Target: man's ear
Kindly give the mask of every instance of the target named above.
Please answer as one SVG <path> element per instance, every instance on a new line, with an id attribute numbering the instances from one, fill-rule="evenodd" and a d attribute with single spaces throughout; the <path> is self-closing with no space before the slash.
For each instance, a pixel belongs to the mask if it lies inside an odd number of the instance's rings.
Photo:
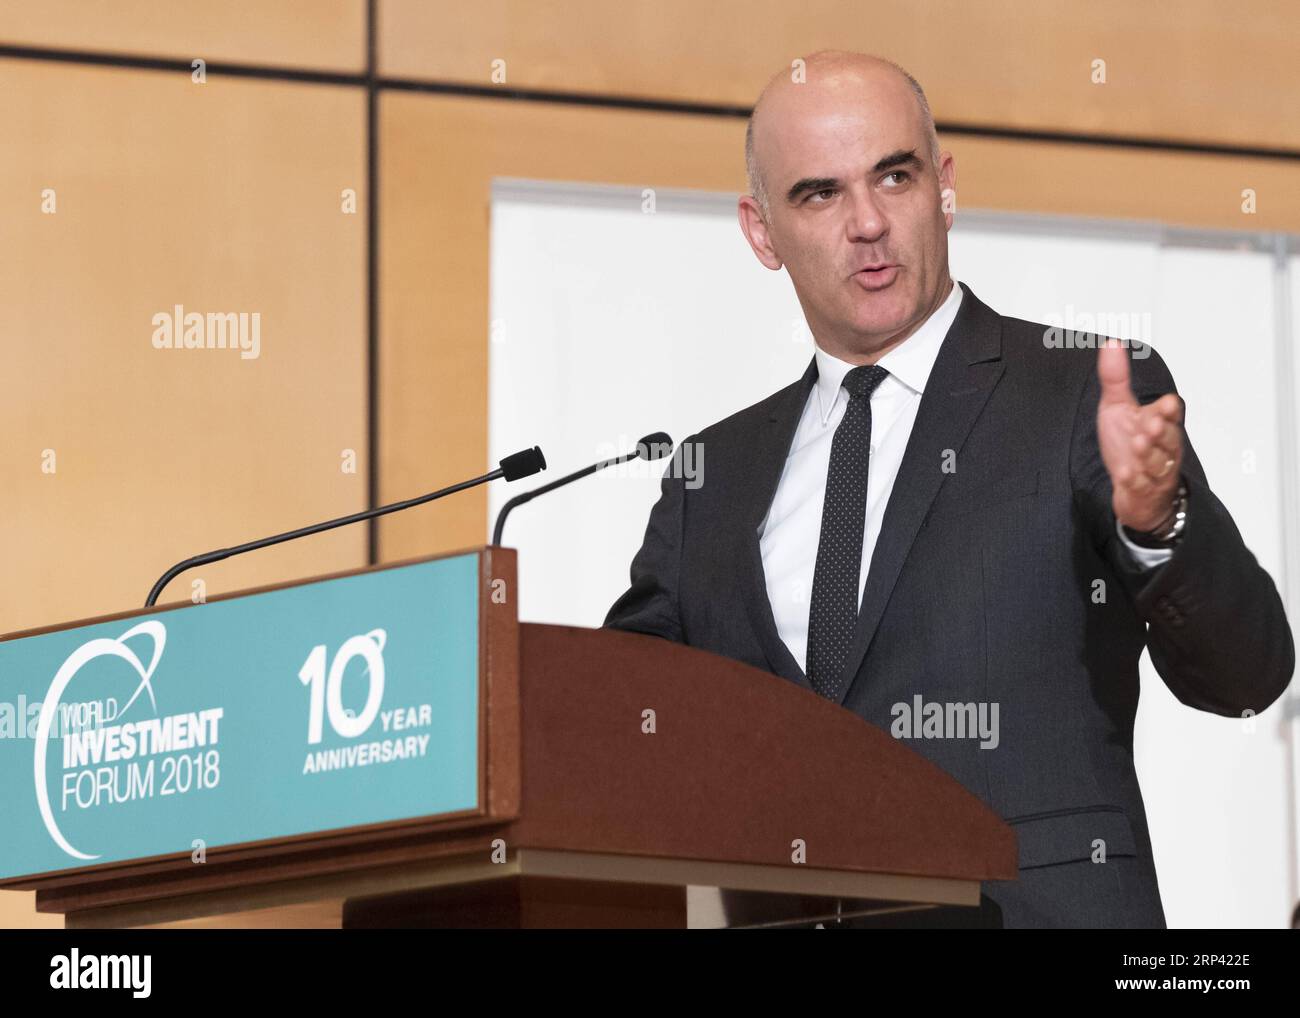
<path id="1" fill-rule="evenodd" d="M 779 270 L 783 264 L 783 260 L 776 252 L 771 239 L 768 228 L 757 201 L 751 195 L 742 195 L 738 202 L 738 218 L 742 232 L 761 263 L 770 270 Z"/>
<path id="2" fill-rule="evenodd" d="M 951 152 L 944 150 L 941 154 L 938 176 L 941 205 L 945 215 L 946 227 L 949 231 L 953 224 L 956 205 L 955 176 L 955 160 Z"/>

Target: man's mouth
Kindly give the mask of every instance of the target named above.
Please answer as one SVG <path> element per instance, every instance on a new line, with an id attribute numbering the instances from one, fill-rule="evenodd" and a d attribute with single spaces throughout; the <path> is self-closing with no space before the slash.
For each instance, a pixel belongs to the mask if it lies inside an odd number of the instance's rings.
<path id="1" fill-rule="evenodd" d="M 860 286 L 869 291 L 879 291 L 889 286 L 894 282 L 900 267 L 891 263 L 876 263 L 867 266 L 854 273 L 852 277 Z"/>

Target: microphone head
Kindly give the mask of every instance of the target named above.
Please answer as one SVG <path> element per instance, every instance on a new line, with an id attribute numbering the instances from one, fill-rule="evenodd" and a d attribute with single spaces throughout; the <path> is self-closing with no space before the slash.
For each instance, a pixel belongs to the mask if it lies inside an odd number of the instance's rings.
<path id="1" fill-rule="evenodd" d="M 669 435 L 663 432 L 658 432 L 643 437 L 637 444 L 637 453 L 640 458 L 651 460 L 662 458 L 671 454 L 673 447 L 673 442 Z"/>
<path id="2" fill-rule="evenodd" d="M 546 469 L 546 462 L 539 446 L 523 450 L 505 457 L 498 463 L 506 481 L 512 481 L 533 475 L 538 472 Z"/>

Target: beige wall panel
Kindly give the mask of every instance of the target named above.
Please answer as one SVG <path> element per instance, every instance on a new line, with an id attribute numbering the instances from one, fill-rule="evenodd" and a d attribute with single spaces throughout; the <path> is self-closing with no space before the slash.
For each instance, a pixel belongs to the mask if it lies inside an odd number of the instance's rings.
<path id="1" fill-rule="evenodd" d="M 0 44 L 20 45 L 137 55 L 260 64 L 360 73 L 365 63 L 365 0 L 114 0 L 7 0 L 0 4 Z"/>
<path id="2" fill-rule="evenodd" d="M 0 929 L 39 928 L 61 929 L 64 925 L 62 915 L 43 914 L 35 911 L 35 892 L 0 891 Z"/>
<path id="3" fill-rule="evenodd" d="M 362 90 L 240 81 L 193 85 L 186 76 L 0 60 L 0 118 L 25 145 L 7 148 L 0 164 L 0 327 L 5 357 L 0 408 L 0 552 L 7 580 L 0 591 L 0 633 L 139 606 L 157 574 L 179 558 L 363 507 L 365 496 L 365 414 L 364 199 L 356 216 L 339 210 L 342 188 L 364 189 Z M 202 569 L 210 593 L 364 564 L 364 534 L 354 527 Z M 261 356 L 244 360 L 239 351 L 154 349 L 152 316 L 178 305 L 198 312 L 259 312 Z M 341 473 L 341 449 L 357 449 L 358 473 Z M 168 589 L 170 601 L 189 597 L 188 577 Z M 42 191 L 53 189 L 58 212 L 42 213 Z M 44 449 L 57 456 L 55 473 L 42 472 Z"/>
<path id="4" fill-rule="evenodd" d="M 749 106 L 766 80 L 802 54 L 829 47 L 875 52 L 902 63 L 923 83 L 938 118 L 952 122 L 1028 129 L 1104 133 L 1300 149 L 1300 66 L 1295 57 L 1300 15 L 1294 0 L 1257 0 L 1240 4 L 1195 0 L 1172 4 L 1136 4 L 1128 0 L 995 0 L 981 3 L 935 0 L 866 5 L 856 0 L 627 0 L 571 0 L 563 4 L 540 4 L 527 0 L 485 0 L 472 4 L 440 0 L 379 0 L 380 67 L 386 75 L 491 85 L 492 60 L 506 60 L 507 86 Z M 1093 59 L 1105 60 L 1107 84 L 1095 85 L 1089 80 Z"/>
<path id="5" fill-rule="evenodd" d="M 1200 228 L 1300 233 L 1300 165 L 1285 160 L 1240 158 L 1120 148 L 985 139 L 967 136 L 943 136 L 940 143 L 955 154 L 959 213 L 962 207 L 1136 220 Z M 1254 191 L 1256 212 L 1243 212 L 1246 190 Z"/>
<path id="6" fill-rule="evenodd" d="M 380 488 L 383 501 L 406 497 L 483 472 L 487 467 L 488 246 L 491 178 L 502 176 L 725 191 L 743 189 L 743 120 L 392 92 L 381 104 L 381 207 Z M 988 140 L 957 136 L 943 139 L 957 159 L 958 206 L 963 207 L 1147 220 L 1199 227 L 1300 232 L 1300 190 L 1295 186 L 1296 170 L 1287 162 L 1145 152 L 1113 148 Z M 381 527 L 381 557 L 386 560 L 483 543 L 487 527 L 485 494 L 481 489 L 387 519 Z M 1242 188 L 1257 190 L 1258 214 L 1241 213 Z"/>

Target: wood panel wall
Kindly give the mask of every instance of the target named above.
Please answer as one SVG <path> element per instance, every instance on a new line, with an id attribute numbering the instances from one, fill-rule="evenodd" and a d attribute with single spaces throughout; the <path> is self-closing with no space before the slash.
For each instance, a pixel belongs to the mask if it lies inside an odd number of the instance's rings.
<path id="1" fill-rule="evenodd" d="M 177 59 L 251 64 L 359 73 L 365 65 L 366 0 L 96 0 L 15 0 L 0 8 L 0 45 L 28 46 Z"/>
<path id="2" fill-rule="evenodd" d="M 953 123 L 1063 132 L 1083 132 L 1300 149 L 1295 39 L 1300 15 L 1293 0 L 1256 0 L 1230 5 L 1214 0 L 1183 0 L 1176 4 L 1137 4 L 1124 0 L 916 0 L 903 4 L 862 3 L 851 0 L 625 0 L 573 0 L 553 5 L 524 0 L 481 0 L 473 4 L 386 0 L 379 25 L 382 71 L 393 76 L 495 87 L 493 61 L 504 61 L 507 87 L 748 107 L 767 79 L 802 55 L 827 47 L 877 53 L 899 62 L 920 80 L 939 119 Z M 1105 61 L 1106 83 L 1093 83 L 1095 60 Z"/>

